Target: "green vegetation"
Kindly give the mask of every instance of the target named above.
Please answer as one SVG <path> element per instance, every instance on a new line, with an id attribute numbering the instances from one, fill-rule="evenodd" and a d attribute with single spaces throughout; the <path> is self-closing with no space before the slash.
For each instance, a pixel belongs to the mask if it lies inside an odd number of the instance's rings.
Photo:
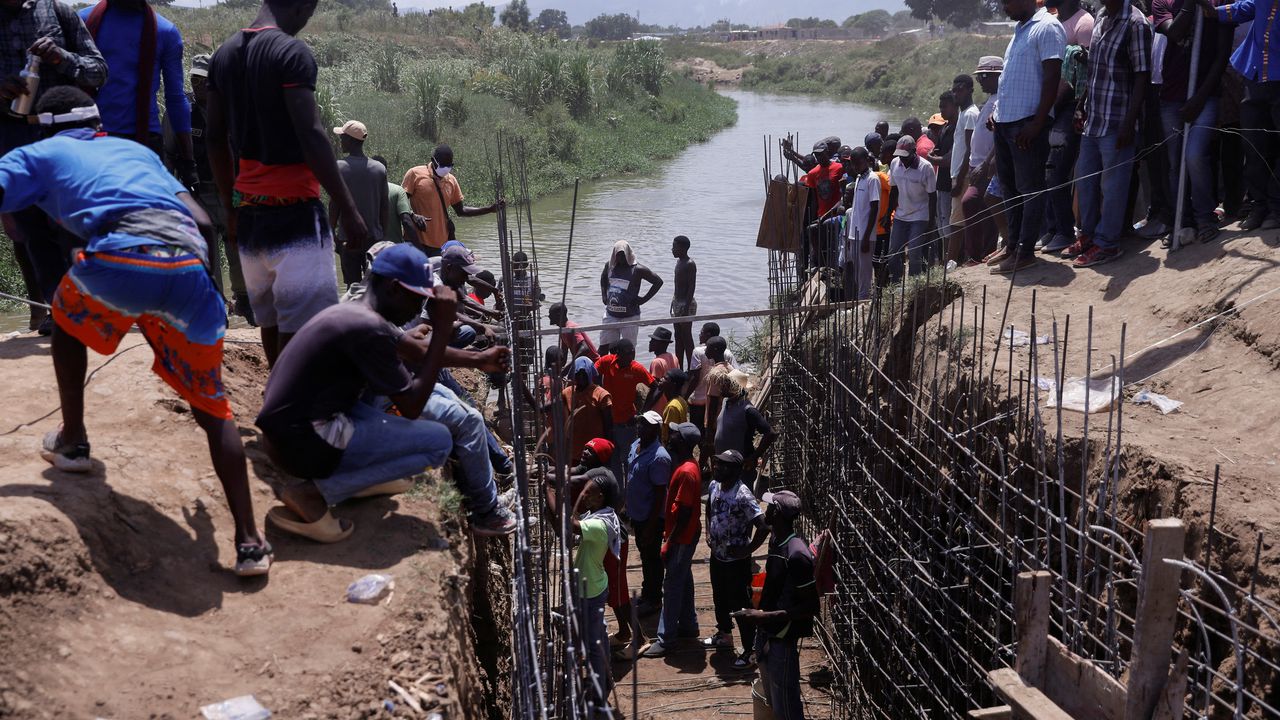
<path id="1" fill-rule="evenodd" d="M 531 196 L 543 196 L 583 179 L 650 170 L 693 143 L 704 141 L 737 120 L 734 102 L 691 80 L 670 74 L 660 44 L 650 42 L 588 43 L 560 41 L 554 33 L 522 33 L 494 26 L 494 9 L 477 3 L 460 9 L 401 15 L 375 10 L 359 12 L 325 3 L 300 36 L 311 46 L 319 67 L 317 98 L 327 128 L 353 118 L 366 123 L 370 131 L 366 152 L 386 157 L 392 179 L 399 179 L 409 167 L 427 162 L 436 142 L 446 142 L 456 150 L 456 172 L 471 203 L 491 202 L 494 191 L 492 165 L 499 135 L 524 142 Z M 222 5 L 209 9 L 167 8 L 164 13 L 183 30 L 188 56 L 213 51 L 220 42 L 251 21 L 257 9 Z M 0 239 L 0 292 L 24 295 L 7 239 Z"/>
<path id="2" fill-rule="evenodd" d="M 871 43 L 805 43 L 795 46 L 785 55 L 752 58 L 752 66 L 743 74 L 743 86 L 753 90 L 818 94 L 876 106 L 897 108 L 924 118 L 936 112 L 938 94 L 950 88 L 956 74 L 972 72 L 980 56 L 1003 54 L 1008 42 L 1007 38 L 955 34 L 946 38 L 922 41 L 900 36 Z"/>

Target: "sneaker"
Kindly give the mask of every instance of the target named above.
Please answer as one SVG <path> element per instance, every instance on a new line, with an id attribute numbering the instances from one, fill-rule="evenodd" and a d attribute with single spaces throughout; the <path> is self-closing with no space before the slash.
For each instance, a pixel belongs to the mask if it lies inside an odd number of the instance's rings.
<path id="1" fill-rule="evenodd" d="M 1149 220 L 1139 228 L 1136 231 L 1137 236 L 1146 239 L 1154 239 L 1166 235 L 1170 232 L 1170 227 L 1164 223 L 1157 220 Z"/>
<path id="2" fill-rule="evenodd" d="M 251 305 L 248 298 L 247 294 L 237 294 L 234 298 L 234 308 L 235 314 L 241 315 L 251 327 L 258 327 Z"/>
<path id="3" fill-rule="evenodd" d="M 1043 252 L 1050 254 L 1058 253 L 1074 244 L 1070 236 L 1064 235 L 1055 235 L 1054 238 L 1043 247 Z"/>
<path id="4" fill-rule="evenodd" d="M 647 658 L 660 658 L 665 656 L 667 652 L 667 648 L 663 643 L 661 639 L 655 639 L 640 652 L 641 656 Z"/>
<path id="5" fill-rule="evenodd" d="M 1076 241 L 1060 253 L 1060 257 L 1067 259 L 1071 259 L 1084 254 L 1094 246 L 1091 236 L 1080 235 Z"/>
<path id="6" fill-rule="evenodd" d="M 480 516 L 473 516 L 471 521 L 472 531 L 474 535 L 495 537 L 509 535 L 517 529 L 517 522 L 510 512 L 503 505 L 498 505 L 490 512 Z"/>
<path id="7" fill-rule="evenodd" d="M 738 656 L 733 663 L 733 669 L 740 671 L 747 671 L 754 670 L 757 666 L 752 652 L 748 651 Z"/>
<path id="8" fill-rule="evenodd" d="M 89 442 L 77 443 L 64 443 L 61 439 L 60 430 L 51 431 L 44 436 L 41 449 L 41 456 L 59 470 L 66 472 L 87 473 L 92 470 L 92 461 L 90 457 L 90 446 Z"/>
<path id="9" fill-rule="evenodd" d="M 1280 228 L 1280 215 L 1273 214 L 1264 221 L 1262 223 L 1259 227 L 1260 230 L 1270 230 Z"/>
<path id="10" fill-rule="evenodd" d="M 991 269 L 991 274 L 1011 274 L 1036 264 L 1038 260 L 1034 254 L 1028 255 L 1019 254 L 1010 255 Z"/>
<path id="11" fill-rule="evenodd" d="M 1039 237 L 1035 245 L 1035 250 L 1041 250 L 1055 239 L 1054 233 L 1046 233 Z"/>
<path id="12" fill-rule="evenodd" d="M 1251 231 L 1260 228 L 1267 219 L 1267 212 L 1265 207 L 1255 207 L 1244 220 L 1240 221 L 1239 226 L 1239 230 L 1244 231 Z"/>
<path id="13" fill-rule="evenodd" d="M 270 544 L 263 541 L 263 544 L 237 544 L 237 558 L 234 571 L 238 577 L 249 577 L 267 575 L 273 560 L 273 549 Z"/>
<path id="14" fill-rule="evenodd" d="M 1102 264 L 1109 262 L 1117 258 L 1123 253 L 1119 247 L 1105 248 L 1095 245 L 1089 249 L 1086 253 L 1076 258 L 1073 264 L 1075 268 L 1084 268 Z"/>
<path id="15" fill-rule="evenodd" d="M 734 646 L 732 634 L 718 631 L 710 637 L 700 639 L 700 643 L 703 648 L 713 650 L 728 649 L 732 650 Z"/>
<path id="16" fill-rule="evenodd" d="M 1207 244 L 1216 241 L 1220 235 L 1220 231 L 1218 227 L 1210 226 L 1201 229 L 1197 232 L 1196 239 L 1201 244 Z"/>
<path id="17" fill-rule="evenodd" d="M 1007 247 L 1001 247 L 986 256 L 986 257 L 981 261 L 987 265 L 997 265 L 1010 255 Z"/>
<path id="18" fill-rule="evenodd" d="M 517 488 L 513 487 L 497 496 L 499 505 L 513 512 L 519 500 Z"/>

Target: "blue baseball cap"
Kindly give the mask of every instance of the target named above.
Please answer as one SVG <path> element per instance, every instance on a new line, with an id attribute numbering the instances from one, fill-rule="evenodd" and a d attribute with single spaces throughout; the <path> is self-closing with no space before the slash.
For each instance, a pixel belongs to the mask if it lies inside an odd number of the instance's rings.
<path id="1" fill-rule="evenodd" d="M 883 138 L 878 132 L 870 132 L 864 138 L 864 147 L 868 147 L 873 144 L 878 143 L 883 143 Z"/>
<path id="2" fill-rule="evenodd" d="M 394 279 L 406 289 L 421 296 L 428 297 L 432 295 L 431 288 L 434 284 L 433 277 L 425 253 L 406 243 L 400 243 L 381 251 L 374 259 L 371 268 L 371 273 Z"/>

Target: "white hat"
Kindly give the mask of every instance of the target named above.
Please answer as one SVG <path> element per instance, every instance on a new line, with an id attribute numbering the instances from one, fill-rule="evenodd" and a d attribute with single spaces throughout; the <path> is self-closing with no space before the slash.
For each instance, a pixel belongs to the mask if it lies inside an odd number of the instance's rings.
<path id="1" fill-rule="evenodd" d="M 339 127 L 332 128 L 335 135 L 346 135 L 360 141 L 364 141 L 368 135 L 367 127 L 361 122 L 353 120 L 349 120 Z"/>

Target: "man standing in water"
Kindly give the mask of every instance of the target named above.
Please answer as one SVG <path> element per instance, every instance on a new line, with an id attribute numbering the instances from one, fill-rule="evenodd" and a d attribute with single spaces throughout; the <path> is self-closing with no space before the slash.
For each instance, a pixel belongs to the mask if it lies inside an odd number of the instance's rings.
<path id="1" fill-rule="evenodd" d="M 600 281 L 602 302 L 606 310 L 602 323 L 607 324 L 638 320 L 640 315 L 640 307 L 655 296 L 665 282 L 645 266 L 637 263 L 634 252 L 628 242 L 621 240 L 614 244 L 610 260 L 603 268 Z M 634 345 L 638 337 L 638 326 L 631 325 L 620 328 L 607 328 L 600 333 L 600 346 L 611 345 L 624 337 Z M 640 281 L 647 281 L 650 285 L 643 298 L 640 294 Z"/>
<path id="2" fill-rule="evenodd" d="M 672 253 L 676 259 L 674 296 L 671 307 L 672 318 L 693 316 L 697 314 L 697 304 L 694 296 L 696 287 L 697 271 L 696 263 L 689 257 L 690 239 L 686 236 L 680 235 L 673 240 Z M 691 362 L 694 346 L 691 322 L 673 322 L 675 341 L 675 356 L 681 368 L 687 368 Z"/>

